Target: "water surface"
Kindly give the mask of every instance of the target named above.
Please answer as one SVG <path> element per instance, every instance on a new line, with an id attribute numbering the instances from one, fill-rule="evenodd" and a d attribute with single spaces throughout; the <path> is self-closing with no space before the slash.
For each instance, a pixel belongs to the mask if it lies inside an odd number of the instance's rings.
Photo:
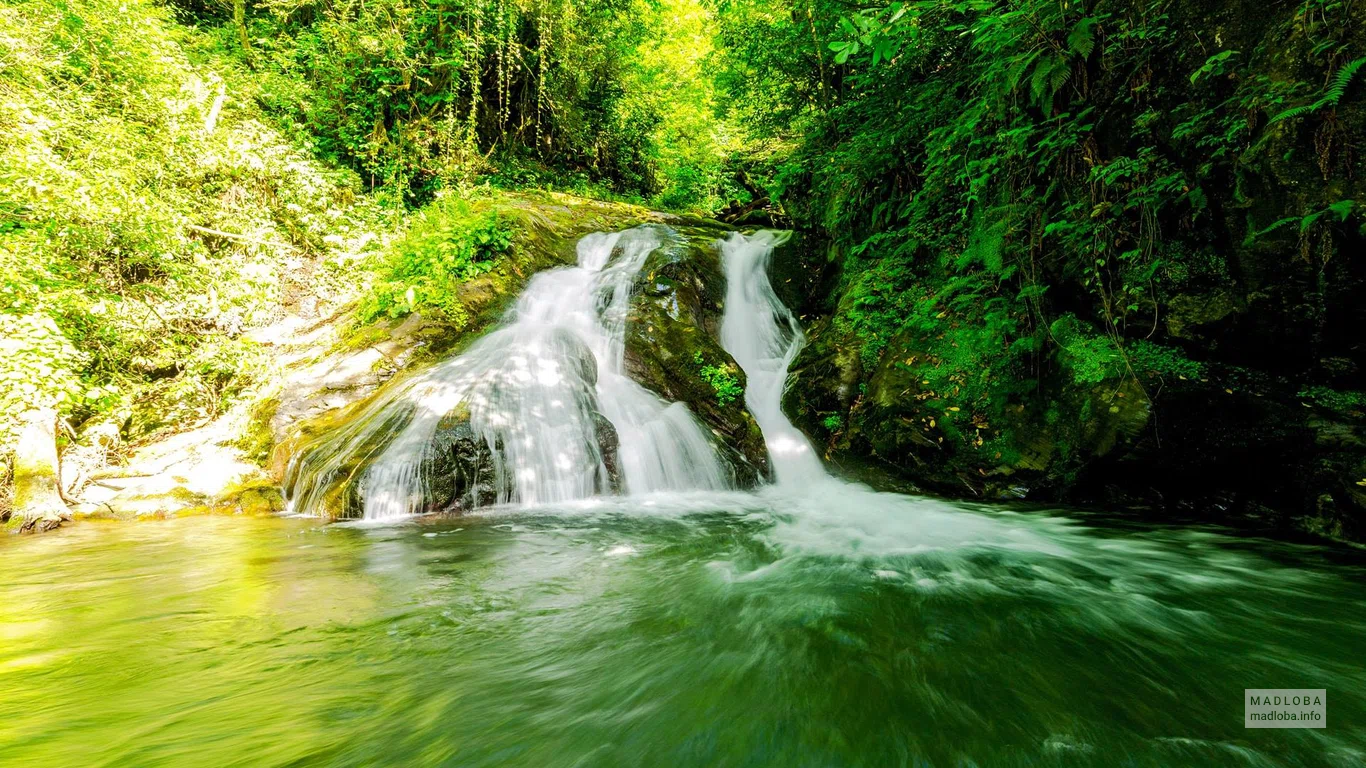
<path id="1" fill-rule="evenodd" d="M 286 519 L 205 518 L 138 524 L 84 524 L 49 535 L 0 540 L 0 765 L 32 766 L 1359 766 L 1366 752 L 1365 573 L 1349 552 L 1235 538 L 1214 531 L 1098 527 L 1043 513 L 1022 514 L 868 491 L 831 481 L 799 493 L 706 493 L 611 499 L 378 526 Z M 1328 729 L 1244 730 L 1241 692 L 1248 687 L 1328 688 Z"/>

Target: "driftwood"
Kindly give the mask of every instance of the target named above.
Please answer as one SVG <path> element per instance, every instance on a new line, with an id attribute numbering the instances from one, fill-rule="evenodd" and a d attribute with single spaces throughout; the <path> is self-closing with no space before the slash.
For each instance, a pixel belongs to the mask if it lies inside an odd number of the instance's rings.
<path id="1" fill-rule="evenodd" d="M 57 413 L 50 409 L 34 409 L 25 414 L 15 456 L 13 510 L 8 525 L 23 531 L 34 529 L 49 530 L 72 518 L 61 497 L 60 476 L 56 440 Z"/>

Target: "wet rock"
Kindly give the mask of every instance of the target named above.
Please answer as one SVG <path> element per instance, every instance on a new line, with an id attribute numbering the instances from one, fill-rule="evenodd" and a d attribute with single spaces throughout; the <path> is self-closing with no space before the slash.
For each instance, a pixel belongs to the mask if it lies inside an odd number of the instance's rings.
<path id="1" fill-rule="evenodd" d="M 497 504 L 501 493 L 505 493 L 510 479 L 499 475 L 497 455 L 502 449 L 501 444 L 490 445 L 487 439 L 471 427 L 469 413 L 462 409 L 442 420 L 424 456 L 421 470 L 426 483 L 425 511 L 462 511 Z M 618 493 L 621 488 L 617 432 L 609 420 L 600 413 L 592 412 L 592 438 L 602 458 L 601 475 L 598 479 L 599 493 Z"/>
<path id="2" fill-rule="evenodd" d="M 79 518 L 153 519 L 211 512 L 230 514 L 269 514 L 283 510 L 283 501 L 269 476 L 242 447 L 243 435 L 251 433 L 252 412 L 244 402 L 222 417 L 207 424 L 139 448 L 121 465 L 96 468 L 83 475 L 73 492 L 73 515 Z"/>
<path id="3" fill-rule="evenodd" d="M 422 469 L 427 485 L 427 508 L 432 511 L 452 508 L 469 509 L 497 503 L 499 486 L 492 447 L 470 427 L 468 412 L 443 419 L 437 429 L 424 460 Z"/>
<path id="4" fill-rule="evenodd" d="M 604 415 L 594 412 L 593 417 L 595 435 L 606 473 L 607 490 L 614 494 L 621 492 L 623 486 L 621 473 L 619 449 L 619 437 L 614 425 Z"/>
<path id="5" fill-rule="evenodd" d="M 1192 341 L 1209 341 L 1234 322 L 1242 309 L 1239 299 L 1227 291 L 1217 290 L 1206 294 L 1183 294 L 1175 296 L 1169 301 L 1166 321 L 1168 332 L 1174 338 Z"/>
<path id="6" fill-rule="evenodd" d="M 582 384 L 589 388 L 596 386 L 597 380 L 598 363 L 594 354 L 575 334 L 565 329 L 556 329 L 552 334 L 549 342 L 552 348 L 550 353 L 565 366 L 566 370 L 572 372 Z"/>
<path id="7" fill-rule="evenodd" d="M 862 365 L 852 340 L 840 332 L 827 320 L 822 320 L 806 329 L 807 343 L 791 364 L 783 401 L 783 410 L 788 417 L 819 446 L 827 445 L 827 459 L 833 457 L 830 448 L 846 431 L 847 417 L 858 395 L 862 376 Z"/>
<path id="8" fill-rule="evenodd" d="M 745 407 L 742 394 L 746 381 L 745 374 L 718 342 L 726 287 L 715 240 L 725 234 L 722 230 L 693 229 L 683 231 L 679 239 L 655 251 L 646 262 L 634 288 L 625 336 L 625 366 L 627 374 L 646 388 L 671 401 L 682 402 L 712 432 L 715 447 L 727 458 L 741 485 L 748 485 L 769 474 L 767 450 L 760 430 Z M 710 382 L 704 373 L 704 368 L 713 371 Z"/>

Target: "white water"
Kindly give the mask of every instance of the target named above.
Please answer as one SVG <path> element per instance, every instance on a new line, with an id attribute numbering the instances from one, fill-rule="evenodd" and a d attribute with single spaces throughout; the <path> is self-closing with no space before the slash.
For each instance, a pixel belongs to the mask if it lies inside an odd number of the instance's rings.
<path id="1" fill-rule="evenodd" d="M 424 511 L 428 505 L 424 461 L 443 418 L 468 408 L 470 426 L 492 449 L 500 503 L 555 505 L 558 510 L 628 509 L 654 516 L 718 508 L 750 510 L 773 520 L 763 538 L 787 552 L 860 557 L 984 547 L 1057 554 L 1071 547 L 1067 525 L 1015 524 L 939 500 L 877 492 L 827 475 L 812 445 L 780 410 L 788 367 L 806 341 L 795 318 L 774 292 L 767 271 L 773 248 L 783 240 L 784 233 L 733 234 L 718 243 L 728 286 L 720 332 L 722 345 L 747 374 L 745 403 L 764 434 L 777 483 L 756 493 L 737 493 L 708 436 L 682 403 L 665 403 L 623 374 L 624 342 L 632 285 L 650 253 L 665 244 L 660 229 L 641 228 L 621 233 L 589 235 L 578 244 L 578 265 L 535 275 L 504 324 L 458 356 L 397 387 L 303 455 L 293 471 L 292 509 L 306 514 L 325 514 L 328 494 L 355 465 L 367 466 L 359 484 L 365 520 L 391 520 Z M 618 432 L 621 475 L 630 501 L 599 498 L 611 492 L 594 426 L 595 414 L 607 417 Z"/>
<path id="2" fill-rule="evenodd" d="M 372 404 L 365 413 L 315 447 L 292 468 L 291 509 L 306 514 L 326 513 L 327 495 L 337 478 L 387 439 L 383 452 L 369 462 L 360 483 L 365 520 L 388 520 L 424 511 L 427 494 L 424 462 L 443 419 L 467 410 L 471 429 L 491 448 L 499 503 L 545 504 L 581 499 L 609 490 L 608 475 L 594 425 L 596 413 L 606 417 L 618 432 L 622 480 L 627 492 L 725 489 L 731 484 L 705 432 L 682 403 L 665 403 L 623 374 L 625 324 L 632 284 L 649 254 L 663 243 L 658 229 L 640 228 L 619 233 L 590 235 L 578 243 L 578 265 L 535 275 L 504 325 L 475 343 L 466 353 L 438 365 Z"/>
<path id="3" fill-rule="evenodd" d="M 804 485 L 827 476 L 810 442 L 782 412 L 781 401 L 789 366 L 806 341 L 795 317 L 776 295 L 766 272 L 772 249 L 786 239 L 787 233 L 762 231 L 752 235 L 734 234 L 721 242 L 721 252 L 727 283 L 727 294 L 721 332 L 721 344 L 746 374 L 745 403 L 765 437 L 776 479 L 780 486 Z"/>
<path id="4" fill-rule="evenodd" d="M 753 502 L 774 511 L 774 525 L 763 537 L 787 552 L 857 557 L 881 557 L 928 551 L 983 547 L 1054 554 L 1066 552 L 1070 530 L 1047 519 L 1022 526 L 1003 523 L 1001 519 L 966 511 L 962 505 L 921 497 L 876 492 L 862 485 L 846 482 L 828 474 L 810 442 L 782 412 L 781 401 L 790 365 L 807 341 L 796 319 L 775 293 L 767 272 L 773 249 L 784 242 L 789 233 L 762 231 L 751 235 L 733 234 L 719 243 L 728 289 L 721 331 L 721 343 L 747 375 L 746 404 L 764 434 L 777 484 L 760 491 Z"/>

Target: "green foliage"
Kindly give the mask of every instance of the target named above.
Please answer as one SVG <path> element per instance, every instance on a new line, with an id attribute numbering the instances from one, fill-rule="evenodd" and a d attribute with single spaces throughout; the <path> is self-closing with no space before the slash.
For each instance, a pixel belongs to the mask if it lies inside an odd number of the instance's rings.
<path id="1" fill-rule="evenodd" d="M 1298 397 L 1307 402 L 1342 415 L 1355 415 L 1359 417 L 1366 409 L 1366 392 L 1339 390 L 1324 386 L 1315 386 L 1303 389 L 1298 393 Z"/>
<path id="2" fill-rule="evenodd" d="M 1073 380 L 1083 386 L 1093 385 L 1122 374 L 1124 364 L 1123 357 L 1112 339 L 1094 333 L 1072 315 L 1066 314 L 1054 321 L 1050 328 L 1050 335 L 1058 345 Z"/>
<path id="3" fill-rule="evenodd" d="M 1161 378 L 1173 377 L 1192 380 L 1199 379 L 1206 375 L 1206 369 L 1202 363 L 1189 359 L 1180 349 L 1151 342 L 1144 339 L 1134 339 L 1126 342 L 1125 349 L 1131 367 L 1139 376 L 1153 376 Z"/>
<path id="4" fill-rule="evenodd" d="M 38 0 L 0 8 L 0 37 L 5 40 L 6 64 L 0 71 L 0 187 L 6 191 L 0 206 L 0 324 L 7 349 L 0 364 L 0 396 L 6 404 L 0 442 L 7 442 L 15 418 L 24 405 L 56 405 L 74 424 L 97 416 L 131 424 L 132 438 L 141 437 L 142 426 L 179 419 L 178 427 L 212 416 L 266 370 L 255 363 L 245 332 L 273 321 L 288 290 L 297 290 L 305 265 L 366 250 L 364 230 L 383 219 L 376 207 L 356 198 L 354 176 L 317 165 L 263 120 L 251 101 L 237 96 L 251 77 L 215 55 L 212 43 L 177 26 L 164 5 L 146 0 Z M 322 304 L 345 285 L 312 285 Z"/>
<path id="5" fill-rule="evenodd" d="M 1347 221 L 1357 207 L 1356 201 L 1348 199 L 1334 202 L 1318 210 L 1310 212 L 1302 216 L 1288 216 L 1277 220 L 1265 228 L 1249 233 L 1248 242 L 1252 242 L 1256 239 L 1291 225 L 1297 224 L 1298 233 L 1302 237 L 1308 234 L 1320 220 L 1327 216 L 1341 223 Z"/>
<path id="6" fill-rule="evenodd" d="M 699 376 L 713 388 L 718 406 L 726 407 L 743 395 L 744 391 L 735 372 L 733 364 L 719 365 L 705 363 L 701 351 L 694 351 L 693 362 L 699 366 Z"/>
<path id="7" fill-rule="evenodd" d="M 383 187 L 409 204 L 425 204 L 439 190 L 465 187 L 489 175 L 505 180 L 539 165 L 538 177 L 587 179 L 590 183 L 572 191 L 650 197 L 669 207 L 708 211 L 722 204 L 726 158 L 733 145 L 713 103 L 712 18 L 699 0 L 600 0 L 530 3 L 507 0 L 377 0 L 360 4 L 318 7 L 269 4 L 251 14 L 252 60 L 267 80 L 260 99 L 276 117 L 312 133 L 322 154 L 359 171 L 371 187 Z M 203 21 L 218 25 L 223 48 L 240 52 L 236 25 L 209 11 Z"/>
<path id="8" fill-rule="evenodd" d="M 117 394 L 117 387 L 108 392 L 97 385 L 84 392 L 77 374 L 86 361 L 51 319 L 43 315 L 26 315 L 0 314 L 0 415 L 3 420 L 0 430 L 9 433 L 15 429 L 25 409 L 31 407 L 63 407 L 68 409 L 85 401 L 97 402 Z"/>
<path id="9" fill-rule="evenodd" d="M 422 312 L 458 328 L 466 324 L 468 316 L 457 295 L 460 284 L 492 270 L 512 246 L 512 229 L 495 211 L 487 208 L 481 209 L 458 197 L 445 197 L 417 214 L 406 232 L 390 248 L 375 267 L 371 285 L 358 305 L 358 321 L 368 324 L 381 317 L 396 318 L 415 312 Z"/>
<path id="10" fill-rule="evenodd" d="M 1353 78 L 1360 69 L 1366 65 L 1366 57 L 1361 57 L 1347 63 L 1339 69 L 1329 85 L 1324 91 L 1322 96 L 1313 103 L 1291 108 L 1277 114 L 1269 121 L 1273 124 L 1285 120 L 1304 116 L 1329 107 L 1335 107 L 1344 96 Z"/>
<path id="11" fill-rule="evenodd" d="M 926 406 L 953 404 L 998 421 L 1007 405 L 1057 397 L 1040 384 L 1060 368 L 1071 383 L 1087 386 L 1128 377 L 1198 377 L 1203 367 L 1160 339 L 1166 307 L 1176 294 L 1236 288 L 1227 225 L 1245 209 L 1248 222 L 1265 217 L 1267 206 L 1238 198 L 1234 183 L 1287 160 L 1268 138 L 1270 119 L 1314 90 L 1308 83 L 1332 70 L 1322 97 L 1345 105 L 1358 62 L 1336 66 L 1359 41 L 1345 3 L 1279 9 L 1266 20 L 1222 33 L 1213 47 L 1197 31 L 1200 14 L 1179 4 L 1107 0 L 1091 3 L 914 0 L 874 7 L 818 3 L 809 17 L 794 3 L 793 19 L 810 20 L 807 42 L 789 37 L 787 60 L 805 62 L 806 78 L 819 78 L 830 94 L 785 122 L 803 140 L 783 157 L 771 160 L 768 184 L 797 223 L 823 229 L 834 238 L 844 277 L 834 327 L 855 340 L 866 381 L 899 369 L 915 377 Z M 1271 227 L 1295 225 L 1327 254 L 1344 242 L 1346 231 L 1322 225 L 1347 219 L 1357 207 L 1341 193 L 1348 161 L 1334 163 L 1333 133 L 1324 128 L 1309 156 L 1338 199 L 1317 199 Z M 805 81 L 794 73 L 785 86 L 792 93 Z M 899 390 L 881 394 L 887 400 L 913 396 Z M 1237 235 L 1253 237 L 1259 228 L 1246 226 Z"/>

